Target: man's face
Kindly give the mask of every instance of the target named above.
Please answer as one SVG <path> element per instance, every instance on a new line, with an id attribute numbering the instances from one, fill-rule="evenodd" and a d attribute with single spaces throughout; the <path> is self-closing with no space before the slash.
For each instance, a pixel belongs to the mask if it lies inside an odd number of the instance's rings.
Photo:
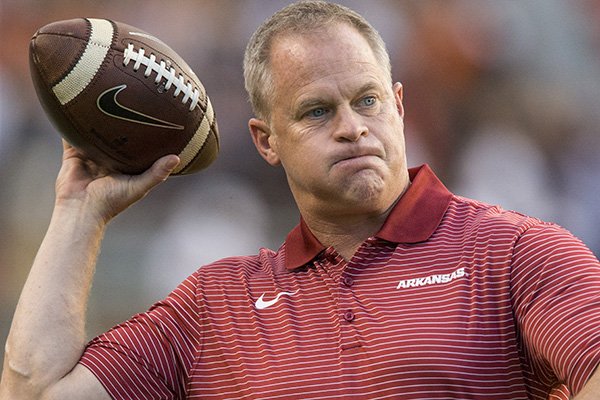
<path id="1" fill-rule="evenodd" d="M 385 68 L 378 64 L 366 40 L 354 28 L 341 24 L 337 24 L 324 31 L 302 36 L 296 35 L 280 37 L 272 46 L 271 65 L 275 89 L 271 101 L 271 118 L 268 125 L 271 158 L 266 160 L 273 164 L 281 163 L 285 169 L 290 187 L 300 207 L 317 207 L 326 212 L 356 212 L 358 207 L 365 209 L 387 207 L 399 196 L 407 183 L 403 177 L 406 169 L 400 83 L 392 86 Z"/>

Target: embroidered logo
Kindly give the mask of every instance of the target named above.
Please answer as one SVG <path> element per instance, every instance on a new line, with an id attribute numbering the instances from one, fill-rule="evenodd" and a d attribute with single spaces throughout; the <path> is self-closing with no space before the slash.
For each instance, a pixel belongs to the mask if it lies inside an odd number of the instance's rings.
<path id="1" fill-rule="evenodd" d="M 463 268 L 459 268 L 451 273 L 445 274 L 437 274 L 419 278 L 409 279 L 399 281 L 396 289 L 403 289 L 415 287 L 420 287 L 429 285 L 440 284 L 445 284 L 450 282 L 456 279 L 461 278 L 467 275 L 464 266 Z"/>
<path id="2" fill-rule="evenodd" d="M 297 293 L 299 291 L 297 290 L 294 292 L 282 292 L 278 293 L 276 297 L 274 299 L 266 301 L 264 299 L 265 294 L 264 293 L 256 300 L 255 305 L 256 309 L 261 310 L 265 309 L 274 305 L 277 303 L 282 295 L 286 295 L 291 296 Z"/>

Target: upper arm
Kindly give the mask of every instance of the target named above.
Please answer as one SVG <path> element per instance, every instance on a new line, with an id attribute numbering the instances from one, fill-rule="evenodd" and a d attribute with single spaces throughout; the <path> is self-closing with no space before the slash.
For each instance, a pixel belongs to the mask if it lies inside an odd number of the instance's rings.
<path id="1" fill-rule="evenodd" d="M 110 400 L 112 399 L 95 375 L 89 370 L 81 364 L 77 364 L 71 372 L 50 388 L 45 394 L 43 400 L 58 400 L 67 399 L 76 400 L 80 399 L 85 400 Z"/>
<path id="2" fill-rule="evenodd" d="M 600 262 L 584 244 L 563 228 L 549 224 L 543 224 L 529 229 L 520 238 L 515 248 L 512 267 L 513 267 L 512 286 L 515 315 L 523 342 L 527 349 L 527 355 L 539 376 L 547 376 L 551 373 L 561 382 L 566 384 L 573 393 L 577 393 L 581 389 L 600 361 Z"/>
<path id="3" fill-rule="evenodd" d="M 200 321 L 196 307 L 195 279 L 192 275 L 165 299 L 155 304 L 146 312 L 138 314 L 90 341 L 78 363 L 94 375 L 109 394 L 115 398 L 166 399 L 173 399 L 185 397 L 189 375 L 200 340 Z"/>

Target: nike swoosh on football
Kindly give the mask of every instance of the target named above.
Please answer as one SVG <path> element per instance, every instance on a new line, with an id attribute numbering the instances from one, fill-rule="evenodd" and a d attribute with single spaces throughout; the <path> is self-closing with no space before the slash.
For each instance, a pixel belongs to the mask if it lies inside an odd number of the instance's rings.
<path id="1" fill-rule="evenodd" d="M 265 309 L 272 306 L 277 303 L 282 295 L 287 295 L 291 296 L 297 293 L 299 291 L 297 290 L 294 292 L 280 292 L 274 299 L 267 301 L 263 300 L 265 295 L 264 293 L 256 300 L 255 305 L 256 309 L 261 310 Z"/>
<path id="2" fill-rule="evenodd" d="M 117 97 L 119 93 L 127 88 L 127 85 L 124 84 L 116 86 L 105 91 L 97 97 L 97 107 L 104 113 L 112 117 L 140 124 L 159 127 L 169 129 L 183 130 L 184 126 L 165 121 L 140 112 L 124 106 L 118 102 Z"/>

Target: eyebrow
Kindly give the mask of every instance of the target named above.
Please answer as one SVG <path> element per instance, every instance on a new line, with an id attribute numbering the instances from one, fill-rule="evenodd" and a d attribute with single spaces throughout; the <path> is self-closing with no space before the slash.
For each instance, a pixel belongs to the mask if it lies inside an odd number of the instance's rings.
<path id="1" fill-rule="evenodd" d="M 304 113 L 304 112 L 313 108 L 322 106 L 328 103 L 323 98 L 315 97 L 311 97 L 313 98 L 308 98 L 301 101 L 295 108 L 294 115 L 299 119 Z"/>
<path id="2" fill-rule="evenodd" d="M 312 97 L 304 99 L 297 104 L 294 110 L 294 117 L 298 119 L 301 118 L 306 111 L 317 107 L 326 106 L 332 102 L 326 100 L 324 95 L 324 97 Z M 379 93 L 385 92 L 384 91 L 379 83 L 370 81 L 364 84 L 354 91 L 360 95 L 370 91 L 375 91 Z"/>
<path id="3" fill-rule="evenodd" d="M 381 87 L 381 85 L 377 83 L 373 82 L 368 82 L 361 86 L 360 89 L 356 92 L 361 93 L 363 93 L 369 91 L 375 90 L 380 91 Z"/>

